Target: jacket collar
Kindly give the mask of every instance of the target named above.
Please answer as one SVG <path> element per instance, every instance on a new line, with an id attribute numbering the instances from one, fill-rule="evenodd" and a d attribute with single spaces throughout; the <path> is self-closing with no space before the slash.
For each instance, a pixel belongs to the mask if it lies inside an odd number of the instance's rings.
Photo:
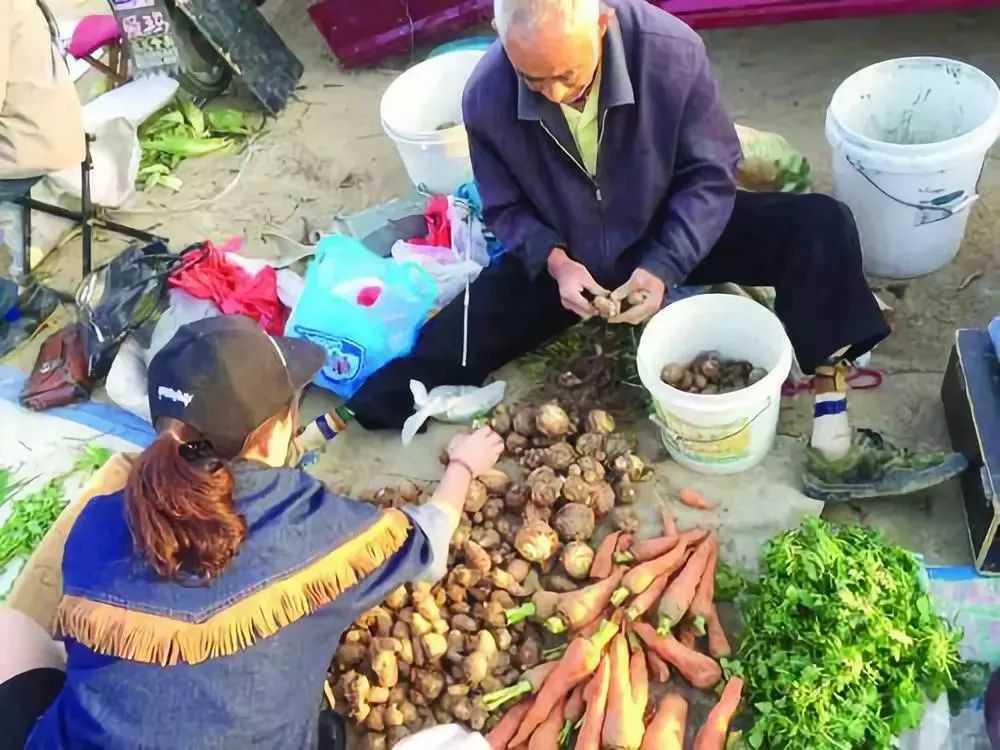
<path id="1" fill-rule="evenodd" d="M 635 104 L 634 92 L 628 71 L 621 29 L 617 17 L 613 17 L 604 36 L 602 60 L 602 77 L 599 104 L 601 113 L 613 107 Z M 530 90 L 521 78 L 517 75 L 518 89 L 518 120 L 541 121 L 544 112 L 552 107 L 559 108 L 543 96 Z"/>

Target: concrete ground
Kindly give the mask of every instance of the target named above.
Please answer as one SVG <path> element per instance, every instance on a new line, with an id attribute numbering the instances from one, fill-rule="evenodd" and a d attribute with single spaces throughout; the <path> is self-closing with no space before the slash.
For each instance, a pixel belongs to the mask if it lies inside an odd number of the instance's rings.
<path id="1" fill-rule="evenodd" d="M 380 69 L 352 72 L 341 71 L 299 3 L 267 9 L 280 33 L 303 60 L 307 69 L 299 90 L 282 115 L 269 123 L 249 155 L 215 156 L 187 161 L 178 172 L 186 184 L 180 194 L 158 191 L 141 196 L 135 211 L 121 213 L 117 218 L 165 234 L 177 250 L 195 240 L 243 235 L 251 254 L 267 254 L 263 233 L 277 231 L 301 240 L 305 228 L 329 228 L 334 215 L 349 213 L 402 194 L 409 186 L 401 164 L 378 122 L 380 94 L 408 61 L 393 60 Z M 733 115 L 739 122 L 782 133 L 812 160 L 817 190 L 830 190 L 829 153 L 823 133 L 824 110 L 836 86 L 852 72 L 874 61 L 905 55 L 939 55 L 966 60 L 1000 79 L 1000 9 L 972 13 L 905 16 L 710 32 L 704 34 Z M 882 388 L 851 397 L 855 422 L 875 427 L 908 444 L 948 445 L 938 391 L 955 328 L 984 325 L 1000 307 L 1000 267 L 992 262 L 1000 198 L 1000 168 L 994 155 L 987 162 L 963 250 L 953 264 L 930 276 L 893 286 L 883 295 L 897 310 L 897 333 L 877 351 L 872 364 L 888 374 Z M 634 425 L 647 456 L 658 457 L 656 481 L 646 486 L 641 508 L 652 522 L 655 494 L 693 483 L 721 501 L 722 536 L 732 560 L 753 567 L 760 541 L 821 507 L 796 491 L 803 440 L 808 434 L 812 400 L 806 395 L 784 401 L 777 445 L 763 466 L 740 478 L 704 478 L 692 476 L 664 458 L 649 425 Z M 958 486 L 948 485 L 917 497 L 826 508 L 825 516 L 883 527 L 893 537 L 937 563 L 966 563 L 971 557 Z M 371 435 L 355 429 L 334 444 L 315 470 L 339 486 L 356 489 L 405 477 L 434 479 L 447 430 L 438 426 L 404 451 L 396 435 Z M 46 264 L 61 283 L 71 282 L 77 258 L 71 243 Z M 306 405 L 309 412 L 329 408 L 329 398 L 314 394 Z M 120 249 L 121 242 L 109 238 L 99 249 L 106 256 Z M 530 390 L 509 367 L 514 392 Z M 982 274 L 962 291 L 958 286 L 973 273 Z M 33 354 L 27 350 L 14 358 L 29 365 Z"/>

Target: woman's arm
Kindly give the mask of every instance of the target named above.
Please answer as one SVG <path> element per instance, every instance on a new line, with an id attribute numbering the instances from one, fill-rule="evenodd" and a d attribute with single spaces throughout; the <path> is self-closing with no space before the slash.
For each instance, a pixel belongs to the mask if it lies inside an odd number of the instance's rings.
<path id="1" fill-rule="evenodd" d="M 493 467 L 501 455 L 504 446 L 502 438 L 489 428 L 483 428 L 469 435 L 460 435 L 455 437 L 449 445 L 447 451 L 450 460 L 439 485 L 428 503 L 440 509 L 447 517 L 450 524 L 450 532 L 454 532 L 459 523 L 466 498 L 472 480 Z"/>

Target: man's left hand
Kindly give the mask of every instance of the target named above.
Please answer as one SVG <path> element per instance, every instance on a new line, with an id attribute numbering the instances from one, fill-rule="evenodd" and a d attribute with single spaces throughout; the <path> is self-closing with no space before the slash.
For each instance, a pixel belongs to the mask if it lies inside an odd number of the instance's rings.
<path id="1" fill-rule="evenodd" d="M 612 292 L 612 298 L 618 301 L 624 301 L 631 297 L 639 301 L 635 304 L 609 320 L 610 323 L 620 323 L 636 325 L 644 323 L 662 307 L 666 290 L 664 282 L 653 274 L 641 268 L 637 268 L 627 282 Z"/>

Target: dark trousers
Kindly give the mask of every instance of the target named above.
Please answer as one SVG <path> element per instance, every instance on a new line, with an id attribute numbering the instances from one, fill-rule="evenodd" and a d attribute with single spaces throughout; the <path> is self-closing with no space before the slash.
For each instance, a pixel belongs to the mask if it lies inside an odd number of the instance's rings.
<path id="1" fill-rule="evenodd" d="M 773 286 L 776 290 L 775 311 L 785 326 L 803 371 L 809 373 L 844 347 L 850 347 L 846 357 L 860 356 L 890 333 L 863 274 L 860 244 L 853 217 L 844 205 L 825 195 L 768 194 L 739 192 L 730 221 L 715 247 L 687 278 L 685 284 L 706 285 L 728 282 L 750 286 Z M 572 326 L 579 318 L 561 307 L 556 283 L 545 273 L 532 281 L 515 255 L 507 255 L 483 272 L 471 288 L 467 367 L 461 365 L 465 295 L 461 295 L 426 324 L 412 353 L 385 366 L 371 377 L 348 404 L 363 428 L 399 428 L 413 409 L 409 380 L 419 380 L 429 388 L 439 385 L 481 384 L 489 374 Z"/>

